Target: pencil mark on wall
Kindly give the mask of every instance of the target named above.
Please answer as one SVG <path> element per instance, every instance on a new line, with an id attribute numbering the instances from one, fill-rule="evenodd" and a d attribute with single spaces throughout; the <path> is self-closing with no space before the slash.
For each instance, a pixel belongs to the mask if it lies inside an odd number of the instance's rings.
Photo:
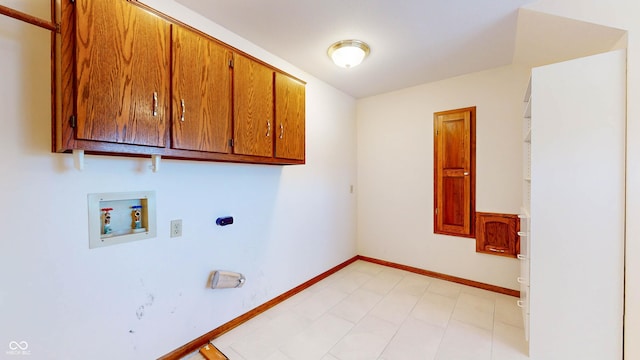
<path id="1" fill-rule="evenodd" d="M 143 305 L 139 306 L 136 312 L 136 316 L 140 321 L 145 315 L 145 309 L 152 306 L 155 300 L 155 298 L 154 294 L 149 293 L 148 295 L 147 293 L 147 300 Z"/>
<path id="2" fill-rule="evenodd" d="M 149 306 L 153 305 L 153 303 L 155 299 L 154 295 L 152 294 L 148 294 L 147 297 L 147 303 L 145 305 Z"/>

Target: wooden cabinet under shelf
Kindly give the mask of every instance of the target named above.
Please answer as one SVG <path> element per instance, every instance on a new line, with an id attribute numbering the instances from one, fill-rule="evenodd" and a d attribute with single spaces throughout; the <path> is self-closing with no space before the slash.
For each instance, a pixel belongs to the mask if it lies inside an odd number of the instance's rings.
<path id="1" fill-rule="evenodd" d="M 52 151 L 59 152 L 82 150 L 90 153 L 131 156 L 159 155 L 168 158 L 283 165 L 305 163 L 304 134 L 305 108 L 304 83 L 273 67 L 147 6 L 136 1 L 114 0 L 77 0 L 77 2 L 60 2 L 61 28 L 57 76 L 59 113 L 54 119 Z"/>

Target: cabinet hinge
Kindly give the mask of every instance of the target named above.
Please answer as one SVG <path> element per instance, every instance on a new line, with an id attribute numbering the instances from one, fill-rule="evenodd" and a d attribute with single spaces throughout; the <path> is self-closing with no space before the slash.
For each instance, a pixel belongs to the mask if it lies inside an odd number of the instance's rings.
<path id="1" fill-rule="evenodd" d="M 436 129 L 436 134 L 434 135 L 438 136 L 439 134 L 439 130 Z"/>
<path id="2" fill-rule="evenodd" d="M 438 208 L 435 209 L 435 214 L 438 215 Z"/>
<path id="3" fill-rule="evenodd" d="M 76 116 L 74 115 L 72 115 L 69 120 L 70 126 L 71 128 L 75 128 L 77 123 Z"/>
<path id="4" fill-rule="evenodd" d="M 233 139 L 229 139 L 228 143 L 230 147 L 233 147 L 234 145 L 234 141 Z"/>
<path id="5" fill-rule="evenodd" d="M 232 68 L 234 67 L 234 63 L 233 59 L 230 59 L 229 62 L 229 67 Z"/>

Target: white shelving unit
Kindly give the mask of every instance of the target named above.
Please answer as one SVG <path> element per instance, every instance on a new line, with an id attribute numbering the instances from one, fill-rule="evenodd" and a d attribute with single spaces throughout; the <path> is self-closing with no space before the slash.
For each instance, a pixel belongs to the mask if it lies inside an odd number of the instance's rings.
<path id="1" fill-rule="evenodd" d="M 522 310 L 525 332 L 525 338 L 529 340 L 530 305 L 529 301 L 530 285 L 530 216 L 531 194 L 531 107 L 532 103 L 531 94 L 531 80 L 530 78 L 524 98 L 524 111 L 522 123 L 523 135 L 523 182 L 522 180 L 523 194 L 522 205 L 519 216 L 520 220 L 520 232 L 518 233 L 520 240 L 520 254 L 517 256 L 520 262 L 520 275 L 517 280 L 520 285 L 520 299 L 518 303 Z"/>
<path id="2" fill-rule="evenodd" d="M 530 358 L 539 360 L 572 359 L 622 359 L 624 254 L 626 78 L 626 54 L 621 50 L 531 69 L 532 75 L 525 99 L 523 122 L 523 196 L 521 214 L 520 278 L 521 296 L 519 303 L 522 307 Z"/>

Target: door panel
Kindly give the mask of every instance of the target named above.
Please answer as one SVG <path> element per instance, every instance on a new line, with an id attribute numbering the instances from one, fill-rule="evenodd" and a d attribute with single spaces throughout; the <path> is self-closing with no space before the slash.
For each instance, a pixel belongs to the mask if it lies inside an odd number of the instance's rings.
<path id="1" fill-rule="evenodd" d="M 273 121 L 274 104 L 273 99 L 273 71 L 265 66 L 239 54 L 234 54 L 234 85 L 233 89 L 234 99 L 234 153 L 238 154 L 271 157 L 273 153 L 275 128 Z"/>
<path id="2" fill-rule="evenodd" d="M 519 251 L 519 241 L 518 232 L 520 229 L 520 221 L 517 215 L 509 214 L 483 213 L 479 212 L 476 215 L 477 222 L 476 231 L 476 251 L 496 255 L 512 257 L 516 257 Z"/>
<path id="3" fill-rule="evenodd" d="M 78 0 L 76 5 L 77 39 L 76 57 L 77 61 L 76 77 L 77 85 L 77 123 L 76 138 L 81 139 L 165 147 L 166 124 L 169 106 L 169 24 L 162 19 L 124 1 L 100 1 Z"/>
<path id="4" fill-rule="evenodd" d="M 435 137 L 434 142 L 434 197 L 435 201 L 434 222 L 435 227 L 434 232 L 461 236 L 474 237 L 475 206 L 475 108 L 468 108 L 464 109 L 454 110 L 434 114 Z"/>
<path id="5" fill-rule="evenodd" d="M 305 88 L 303 84 L 283 74 L 276 73 L 276 97 L 275 101 L 276 113 L 276 137 L 275 156 L 279 158 L 285 158 L 301 160 L 305 160 Z"/>
<path id="6" fill-rule="evenodd" d="M 172 148 L 212 152 L 228 153 L 230 149 L 228 140 L 231 139 L 231 71 L 229 65 L 232 53 L 226 48 L 213 41 L 191 31 L 174 25 L 173 30 L 173 74 L 172 81 L 173 87 Z"/>

